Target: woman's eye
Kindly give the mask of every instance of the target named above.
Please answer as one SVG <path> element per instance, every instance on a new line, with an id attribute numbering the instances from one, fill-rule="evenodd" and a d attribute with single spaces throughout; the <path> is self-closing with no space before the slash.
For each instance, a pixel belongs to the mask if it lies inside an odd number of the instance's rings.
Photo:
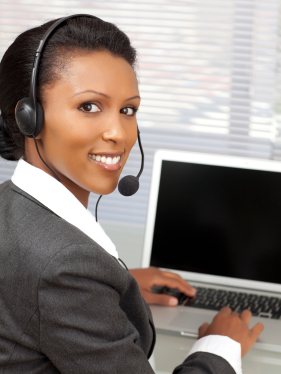
<path id="1" fill-rule="evenodd" d="M 126 108 L 122 108 L 120 112 L 123 114 L 127 115 L 128 116 L 134 116 L 137 111 L 137 108 L 131 107 L 124 107 Z"/>
<path id="2" fill-rule="evenodd" d="M 84 112 L 91 112 L 91 113 L 95 112 L 99 112 L 100 110 L 100 109 L 96 104 L 90 103 L 85 103 L 81 105 L 79 109 Z"/>

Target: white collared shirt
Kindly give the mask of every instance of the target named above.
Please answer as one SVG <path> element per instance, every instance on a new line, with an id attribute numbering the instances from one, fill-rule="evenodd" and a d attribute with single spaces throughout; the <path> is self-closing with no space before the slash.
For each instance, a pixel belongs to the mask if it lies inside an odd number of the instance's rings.
<path id="1" fill-rule="evenodd" d="M 107 252 L 118 259 L 118 254 L 114 244 L 104 231 L 99 223 L 95 219 L 91 212 L 83 206 L 83 204 L 60 182 L 42 170 L 32 165 L 21 159 L 18 163 L 11 179 L 15 185 L 33 197 L 60 217 L 71 224 L 75 226 L 101 246 Z"/>

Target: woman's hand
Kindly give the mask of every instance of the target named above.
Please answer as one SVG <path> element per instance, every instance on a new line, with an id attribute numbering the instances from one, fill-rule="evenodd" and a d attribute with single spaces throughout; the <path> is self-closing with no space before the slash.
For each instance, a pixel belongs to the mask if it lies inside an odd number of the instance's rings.
<path id="1" fill-rule="evenodd" d="M 252 315 L 249 310 L 245 310 L 241 313 L 237 313 L 232 311 L 229 307 L 223 307 L 216 315 L 211 323 L 205 323 L 199 327 L 199 338 L 208 335 L 222 335 L 227 336 L 240 343 L 241 345 L 241 354 L 242 356 L 246 354 L 254 344 L 261 333 L 264 327 L 262 323 L 258 323 L 251 328 L 250 329 L 249 325 Z"/>
<path id="2" fill-rule="evenodd" d="M 161 286 L 166 286 L 172 288 L 176 288 L 188 296 L 192 297 L 195 296 L 196 290 L 190 285 L 181 277 L 173 272 L 163 271 L 157 268 L 149 267 L 150 268 L 129 269 L 130 273 L 134 277 L 138 284 L 143 297 L 147 303 L 151 304 L 155 304 L 169 306 L 174 306 L 178 304 L 178 300 L 175 297 L 163 294 L 157 294 L 152 292 L 151 289 L 154 285 Z"/>

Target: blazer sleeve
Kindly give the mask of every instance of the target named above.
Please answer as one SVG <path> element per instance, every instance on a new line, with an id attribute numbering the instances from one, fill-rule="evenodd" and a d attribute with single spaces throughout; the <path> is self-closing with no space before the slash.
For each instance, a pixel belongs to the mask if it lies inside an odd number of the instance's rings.
<path id="1" fill-rule="evenodd" d="M 235 372 L 231 365 L 224 359 L 221 357 L 211 353 L 201 352 L 196 352 L 188 357 L 184 362 L 173 371 L 173 374 L 235 374 Z"/>
<path id="2" fill-rule="evenodd" d="M 98 255 L 93 255 L 96 249 L 86 245 L 71 246 L 59 251 L 49 262 L 42 275 L 38 289 L 38 301 L 40 317 L 40 348 L 61 374 L 78 374 L 137 373 L 149 374 L 153 372 L 146 355 L 139 342 L 139 331 L 130 320 L 120 305 L 120 300 L 128 282 L 128 272 L 123 269 L 115 259 L 100 250 Z M 146 326 L 150 325 L 147 319 Z"/>

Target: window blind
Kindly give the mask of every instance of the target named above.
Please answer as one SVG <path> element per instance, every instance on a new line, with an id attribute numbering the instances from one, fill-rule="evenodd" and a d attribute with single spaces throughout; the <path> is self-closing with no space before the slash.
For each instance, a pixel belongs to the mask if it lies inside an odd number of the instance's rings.
<path id="1" fill-rule="evenodd" d="M 212 0 L 123 0 L 92 1 L 80 0 L 56 1 L 50 0 L 46 3 L 36 0 L 16 0 L 12 2 L 0 0 L 0 55 L 21 31 L 51 19 L 75 13 L 91 13 L 116 24 L 129 35 L 138 52 L 138 63 L 137 70 L 142 101 L 138 119 L 145 155 L 145 170 L 140 180 L 140 191 L 128 199 L 115 192 L 109 196 L 104 196 L 99 207 L 100 222 L 120 222 L 141 225 L 145 224 L 154 150 L 162 148 L 225 154 L 246 157 L 281 159 L 281 132 L 280 13 L 281 0 Z M 136 146 L 123 173 L 136 175 L 140 165 L 140 154 Z M 8 179 L 14 167 L 14 163 L 0 160 L 0 180 Z M 90 209 L 94 211 L 96 196 L 91 196 Z"/>

